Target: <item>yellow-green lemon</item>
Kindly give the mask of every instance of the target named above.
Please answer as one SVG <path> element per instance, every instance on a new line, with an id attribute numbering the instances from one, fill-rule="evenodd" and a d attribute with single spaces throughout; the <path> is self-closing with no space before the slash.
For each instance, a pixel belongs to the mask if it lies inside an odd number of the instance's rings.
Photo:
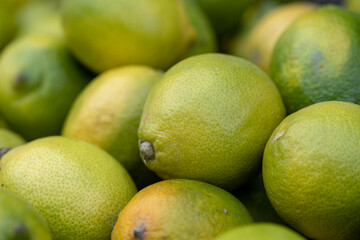
<path id="1" fill-rule="evenodd" d="M 283 98 L 288 113 L 294 112 L 302 108 L 318 102 L 334 100 L 345 101 L 356 103 L 360 103 L 360 14 L 335 6 L 324 6 L 301 16 L 294 21 L 285 31 L 279 39 L 275 47 L 272 57 L 270 70 L 272 79 L 277 86 Z"/>
<path id="2" fill-rule="evenodd" d="M 266 72 L 269 72 L 271 58 L 274 47 L 278 39 L 286 28 L 298 17 L 312 10 L 316 7 L 316 4 L 310 2 L 306 2 L 298 2 L 282 5 L 275 8 L 261 18 L 248 34 L 245 36 L 240 35 L 238 39 L 235 40 L 231 53 L 249 60 L 257 65 Z"/>
<path id="3" fill-rule="evenodd" d="M 256 66 L 245 60 L 233 56 L 222 54 L 205 54 L 185 59 L 169 69 L 151 91 L 147 99 L 142 116 L 138 133 L 140 152 L 146 165 L 164 179 L 177 178 L 187 178 L 200 180 L 230 189 L 237 187 L 252 177 L 260 167 L 262 153 L 268 138 L 279 122 L 284 118 L 285 112 L 281 98 L 275 86 L 267 75 Z"/>
<path id="4" fill-rule="evenodd" d="M 15 34 L 17 30 L 16 22 L 15 11 L 8 3 L 2 0 L 1 2 L 0 0 L 0 51 L 11 41 Z"/>
<path id="5" fill-rule="evenodd" d="M 94 0 L 90 1 L 80 0 L 65 0 L 62 4 L 62 20 L 68 45 L 81 62 L 94 71 L 101 72 L 121 65 L 138 64 L 142 64 L 161 69 L 168 68 L 184 54 L 195 40 L 196 36 L 194 28 L 191 23 L 185 6 L 182 0 L 158 0 L 154 1 L 150 0 L 135 0 L 131 1 L 125 0 Z"/>
<path id="6" fill-rule="evenodd" d="M 212 239 L 220 233 L 237 226 L 245 224 L 251 223 L 252 219 L 242 203 L 229 193 L 222 189 L 206 183 L 193 180 L 178 179 L 163 181 L 156 183 L 145 188 L 138 192 L 125 207 L 120 214 L 113 231 L 112 236 L 112 240 L 160 240 L 164 239 L 171 240 L 208 240 Z"/>
<path id="7" fill-rule="evenodd" d="M 265 148 L 263 163 L 263 176 L 266 192 L 273 206 L 281 218 L 287 222 L 290 226 L 312 239 L 327 240 L 346 240 L 357 239 L 360 235 L 360 173 L 360 105 L 346 102 L 330 101 L 315 104 L 297 111 L 284 119 L 271 136 Z"/>
<path id="8" fill-rule="evenodd" d="M 237 227 L 218 236 L 215 240 L 305 240 L 307 239 L 294 231 L 282 225 L 269 223 L 257 223 L 255 224 L 250 224 L 242 226 Z"/>
<path id="9" fill-rule="evenodd" d="M 21 38 L 7 46 L 0 58 L 0 110 L 10 126 L 12 128 L 27 139 L 33 139 L 46 136 L 59 134 L 64 120 L 69 109 L 72 103 L 79 93 L 85 86 L 90 76 L 69 53 L 65 44 L 59 39 L 53 36 L 37 35 L 31 35 Z"/>
<path id="10" fill-rule="evenodd" d="M 51 236 L 50 231 L 45 221 L 31 205 L 12 192 L 8 191 L 3 188 L 0 188 L 0 240 L 52 240 Z"/>
<path id="11" fill-rule="evenodd" d="M 156 70 L 150 67 L 139 65 L 131 65 L 109 70 L 100 75 L 91 82 L 77 98 L 68 116 L 62 131 L 62 135 L 84 140 L 100 147 L 109 153 L 114 157 L 128 170 L 133 170 L 137 165 L 142 164 L 138 148 L 137 139 L 137 133 L 143 108 L 147 95 L 157 80 L 162 76 L 162 72 Z"/>
<path id="12" fill-rule="evenodd" d="M 87 240 L 110 239 L 112 229 L 121 210 L 136 192 L 136 188 L 132 180 L 124 168 L 110 155 L 98 147 L 83 141 L 57 136 L 52 136 L 35 140 L 24 145 L 13 149 L 4 154 L 0 160 L 0 187 L 13 191 L 37 209 L 47 222 L 51 231 L 54 240 Z"/>

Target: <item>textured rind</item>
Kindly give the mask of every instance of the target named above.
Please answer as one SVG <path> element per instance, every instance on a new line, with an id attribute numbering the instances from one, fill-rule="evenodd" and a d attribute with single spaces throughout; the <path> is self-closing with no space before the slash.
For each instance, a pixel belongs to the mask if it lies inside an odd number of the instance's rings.
<path id="1" fill-rule="evenodd" d="M 0 185 L 5 188 L 16 193 L 38 210 L 48 223 L 54 240 L 82 240 L 109 239 L 118 215 L 124 206 L 136 192 L 136 188 L 132 180 L 124 168 L 111 156 L 99 148 L 83 141 L 61 137 L 48 137 L 33 141 L 23 146 L 12 149 L 1 158 L 0 165 L 1 169 L 0 176 Z"/>
<path id="2" fill-rule="evenodd" d="M 257 67 L 249 62 L 239 58 L 222 54 L 205 54 L 186 59 L 172 67 L 153 88 L 149 95 L 145 105 L 138 133 L 139 141 L 148 141 L 153 144 L 155 151 L 155 159 L 151 161 L 145 161 L 146 165 L 164 179 L 175 178 L 186 178 L 200 180 L 230 189 L 237 187 L 253 176 L 260 166 L 262 153 L 268 138 L 279 122 L 284 118 L 285 112 L 281 98 L 276 88 L 267 75 Z"/>
<path id="3" fill-rule="evenodd" d="M 112 240 L 120 240 L 134 239 L 134 229 L 143 230 L 144 239 L 190 240 L 205 240 L 212 239 L 220 233 L 239 225 L 251 223 L 252 219 L 248 212 L 241 202 L 224 190 L 209 184 L 194 180 L 176 179 L 159 182 L 149 186 L 137 193 L 127 205 L 121 213 L 114 228 L 112 236 Z"/>
<path id="4" fill-rule="evenodd" d="M 288 113 L 294 112 L 302 108 L 321 101 L 346 101 L 360 104 L 360 15 L 335 6 L 328 6 L 319 8 L 300 17 L 291 24 L 282 35 L 275 46 L 271 61 L 270 74 L 272 79 L 277 86 L 283 98 Z"/>
<path id="5" fill-rule="evenodd" d="M 359 188 L 360 182 L 360 106 L 352 103 L 332 101 L 315 104 L 300 110 L 284 119 L 271 136 L 265 148 L 263 163 L 263 175 L 265 188 L 268 196 L 277 213 L 291 226 L 312 239 L 341 240 L 357 239 L 360 234 L 360 192 Z"/>

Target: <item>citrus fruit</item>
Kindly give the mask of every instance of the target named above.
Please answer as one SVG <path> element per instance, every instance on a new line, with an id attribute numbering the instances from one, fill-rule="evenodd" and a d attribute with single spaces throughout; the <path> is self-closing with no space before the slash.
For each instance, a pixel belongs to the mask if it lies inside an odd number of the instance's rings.
<path id="1" fill-rule="evenodd" d="M 62 135 L 84 140 L 100 147 L 109 153 L 114 157 L 128 170 L 132 170 L 137 164 L 143 164 L 140 159 L 137 141 L 137 131 L 146 97 L 156 81 L 162 76 L 162 72 L 146 66 L 138 65 L 131 65 L 109 70 L 100 75 L 91 82 L 77 98 L 68 116 L 63 128 Z"/>
<path id="2" fill-rule="evenodd" d="M 25 144 L 25 139 L 16 133 L 4 128 L 0 127 L 0 148 L 9 147 L 13 147 Z"/>
<path id="3" fill-rule="evenodd" d="M 15 17 L 15 10 L 8 4 L 4 1 L 0 1 L 0 52 L 11 40 L 15 34 L 17 29 Z"/>
<path id="4" fill-rule="evenodd" d="M 270 73 L 282 96 L 289 114 L 304 107 L 318 102 L 334 100 L 353 102 L 360 104 L 360 15 L 342 8 L 334 6 L 317 7 L 317 9 L 301 16 L 294 21 L 285 31 L 279 39 L 276 45 L 272 56 Z"/>
<path id="5" fill-rule="evenodd" d="M 278 215 L 272 206 L 266 194 L 263 182 L 262 174 L 258 174 L 255 178 L 251 179 L 249 182 L 232 192 L 233 195 L 240 200 L 249 212 L 255 222 L 270 222 L 274 223 L 285 224 Z"/>
<path id="6" fill-rule="evenodd" d="M 218 236 L 215 240 L 307 240 L 299 234 L 288 228 L 278 224 L 266 223 L 255 223 L 237 227 Z"/>
<path id="7" fill-rule="evenodd" d="M 167 68 L 180 58 L 188 49 L 196 38 L 194 29 L 190 22 L 185 6 L 182 0 L 159 0 L 155 1 L 147 0 L 139 1 L 117 0 L 95 0 L 91 1 L 75 0 L 65 0 L 62 4 L 62 20 L 67 41 L 69 46 L 80 61 L 94 71 L 101 72 L 121 65 L 138 64 L 142 64 L 161 69 Z"/>
<path id="8" fill-rule="evenodd" d="M 185 59 L 169 69 L 151 91 L 146 101 L 138 133 L 141 156 L 148 168 L 164 179 L 175 178 L 186 178 L 200 180 L 230 189 L 234 189 L 252 177 L 260 167 L 263 149 L 269 136 L 285 115 L 283 103 L 276 88 L 267 75 L 252 63 L 239 58 L 223 54 L 204 54 Z"/>
<path id="9" fill-rule="evenodd" d="M 312 239 L 340 240 L 357 239 L 360 235 L 360 184 L 360 121 L 360 105 L 346 102 L 330 101 L 315 104 L 300 110 L 284 119 L 271 136 L 265 148 L 263 163 L 263 176 L 265 188 L 270 201 L 280 217 L 295 229 Z"/>
<path id="10" fill-rule="evenodd" d="M 316 3 L 304 2 L 298 2 L 282 5 L 275 8 L 263 16 L 247 35 L 246 37 L 240 36 L 233 45 L 233 49 L 230 53 L 234 55 L 242 57 L 249 60 L 257 65 L 266 72 L 269 72 L 270 62 L 273 49 L 278 39 L 286 28 L 298 17 L 312 10 L 316 7 Z"/>
<path id="11" fill-rule="evenodd" d="M 37 35 L 30 35 L 26 37 L 21 38 L 7 46 L 0 58 L 0 109 L 4 117 L 12 128 L 27 139 L 33 139 L 45 136 L 59 134 L 64 120 L 69 109 L 73 101 L 79 93 L 85 86 L 90 76 L 74 59 L 68 51 L 64 43 L 59 39 L 53 36 Z"/>
<path id="12" fill-rule="evenodd" d="M 162 181 L 151 185 L 141 190 L 133 197 L 120 214 L 113 231 L 112 240 L 145 239 L 192 240 L 212 239 L 217 235 L 222 232 L 239 225 L 251 223 L 252 219 L 245 208 L 240 201 L 224 190 L 215 186 L 202 182 L 194 180 L 177 179 Z"/>
<path id="13" fill-rule="evenodd" d="M 23 36 L 29 34 L 52 34 L 56 36 L 63 37 L 63 32 L 61 24 L 60 12 L 58 7 L 55 1 L 44 1 L 35 1 L 27 3 L 23 7 L 18 10 L 17 15 L 18 28 L 17 36 Z"/>
<path id="14" fill-rule="evenodd" d="M 5 240 L 52 240 L 51 236 L 50 231 L 44 219 L 38 214 L 36 210 L 25 201 L 17 196 L 17 195 L 9 191 L 7 191 L 3 188 L 0 188 L 0 239 Z"/>
<path id="15" fill-rule="evenodd" d="M 119 213 L 125 205 L 136 192 L 136 188 L 132 180 L 124 168 L 110 155 L 96 146 L 83 141 L 57 136 L 52 136 L 35 140 L 24 145 L 13 149 L 4 154 L 0 160 L 0 182 L 1 186 L 16 193 L 38 210 L 41 215 L 45 218 L 55 240 L 72 240 L 85 239 L 90 240 L 110 238 L 112 229 Z"/>

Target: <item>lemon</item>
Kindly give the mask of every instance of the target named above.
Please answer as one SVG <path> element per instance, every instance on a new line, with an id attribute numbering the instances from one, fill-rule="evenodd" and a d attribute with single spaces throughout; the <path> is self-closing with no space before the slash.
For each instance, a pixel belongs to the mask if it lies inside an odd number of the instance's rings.
<path id="1" fill-rule="evenodd" d="M 244 205 L 249 212 L 255 222 L 269 222 L 274 223 L 285 224 L 284 222 L 278 215 L 272 206 L 268 198 L 264 187 L 262 174 L 258 174 L 255 178 L 251 179 L 249 182 L 232 192 L 234 196 L 238 198 Z"/>
<path id="2" fill-rule="evenodd" d="M 128 170 L 133 170 L 137 165 L 142 164 L 139 153 L 137 141 L 137 132 L 144 104 L 147 96 L 156 81 L 162 76 L 162 72 L 156 70 L 150 67 L 139 65 L 131 65 L 109 70 L 100 75 L 90 83 L 76 100 L 68 116 L 63 128 L 62 135 L 84 140 L 100 147 L 109 153 L 114 157 Z"/>
<path id="3" fill-rule="evenodd" d="M 360 1 L 356 0 L 345 0 L 344 3 L 344 4 L 347 8 L 355 11 L 360 12 Z"/>
<path id="4" fill-rule="evenodd" d="M 346 102 L 330 101 L 315 104 L 300 110 L 284 119 L 271 136 L 265 148 L 263 163 L 263 176 L 265 188 L 268 196 L 277 213 L 291 226 L 311 239 L 342 240 L 357 239 L 360 235 L 360 188 L 360 168 L 360 105 Z"/>
<path id="5" fill-rule="evenodd" d="M 88 240 L 103 239 L 109 239 L 118 215 L 125 205 L 136 192 L 136 188 L 132 180 L 124 168 L 110 155 L 96 146 L 83 141 L 57 136 L 52 136 L 35 140 L 24 145 L 13 149 L 4 154 L 0 160 L 0 182 L 1 186 L 16 193 L 22 198 L 30 203 L 44 217 L 48 224 L 54 240 L 73 240 L 84 239 Z"/>
<path id="6" fill-rule="evenodd" d="M 285 115 L 284 107 L 278 91 L 268 76 L 256 66 L 249 62 L 239 58 L 223 54 L 205 54 L 185 59 L 169 69 L 151 91 L 146 101 L 138 133 L 140 152 L 145 163 L 149 168 L 164 179 L 177 178 L 186 178 L 200 180 L 229 189 L 233 189 L 242 184 L 255 174 L 260 167 L 262 152 L 269 136 Z"/>
<path id="7" fill-rule="evenodd" d="M 79 60 L 95 72 L 101 72 L 119 66 L 133 64 L 139 64 L 148 65 L 160 69 L 168 68 L 184 54 L 195 40 L 195 31 L 190 21 L 184 4 L 182 0 L 159 0 L 155 1 L 149 0 L 138 1 L 118 0 L 94 0 L 90 1 L 76 0 L 65 0 L 62 4 L 62 20 L 67 41 L 69 46 Z"/>
<path id="8" fill-rule="evenodd" d="M 0 0 L 0 52 L 12 39 L 17 31 L 15 10 L 6 2 L 2 0 L 1 2 Z"/>
<path id="9" fill-rule="evenodd" d="M 356 103 L 360 103 L 360 15 L 340 7 L 332 6 L 325 6 L 303 15 L 296 19 L 285 31 L 279 39 L 275 47 L 272 57 L 270 71 L 272 79 L 278 87 L 284 102 L 289 114 L 302 108 L 318 102 L 336 100 Z"/>
<path id="10" fill-rule="evenodd" d="M 218 236 L 215 240 L 305 240 L 307 239 L 290 229 L 281 225 L 268 223 L 257 223 L 255 224 L 250 224 L 243 226 L 238 227 L 233 229 Z"/>
<path id="11" fill-rule="evenodd" d="M 52 240 L 51 236 L 50 231 L 44 219 L 38 214 L 36 210 L 25 201 L 19 197 L 15 194 L 0 187 L 0 239 L 5 240 L 14 240 L 18 239 L 31 240 Z"/>
<path id="12" fill-rule="evenodd" d="M 278 39 L 286 28 L 298 17 L 312 10 L 316 7 L 316 3 L 304 2 L 298 2 L 281 5 L 275 8 L 263 16 L 245 37 L 240 36 L 233 45 L 233 48 L 230 52 L 231 54 L 245 58 L 256 64 L 266 72 L 269 72 L 270 62 L 274 47 Z"/>
<path id="13" fill-rule="evenodd" d="M 136 194 L 126 206 L 120 214 L 113 231 L 112 240 L 148 239 L 187 240 L 204 240 L 212 239 L 220 233 L 239 225 L 251 223 L 252 219 L 247 211 L 240 201 L 224 190 L 209 184 L 194 180 L 175 179 L 158 182 L 143 189 Z"/>
<path id="14" fill-rule="evenodd" d="M 0 110 L 9 124 L 14 130 L 27 139 L 33 139 L 46 136 L 59 134 L 64 120 L 69 109 L 73 101 L 79 93 L 85 86 L 90 77 L 87 71 L 80 66 L 69 53 L 63 41 L 53 36 L 37 35 L 30 35 L 24 38 L 21 38 L 7 46 L 0 58 Z"/>
<path id="15" fill-rule="evenodd" d="M 0 127 L 0 148 L 5 148 L 18 146 L 26 143 L 25 139 L 16 133 L 4 128 Z"/>

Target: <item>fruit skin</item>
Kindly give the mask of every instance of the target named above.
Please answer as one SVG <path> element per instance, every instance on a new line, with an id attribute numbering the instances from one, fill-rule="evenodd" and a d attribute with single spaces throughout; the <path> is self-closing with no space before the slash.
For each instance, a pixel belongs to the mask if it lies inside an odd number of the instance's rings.
<path id="1" fill-rule="evenodd" d="M 360 163 L 360 105 L 344 102 L 331 101 L 315 104 L 300 110 L 284 119 L 271 136 L 265 148 L 263 163 L 263 176 L 266 192 L 273 206 L 282 219 L 295 229 L 312 239 L 327 240 L 340 240 L 357 239 L 360 234 L 360 191 L 358 187 L 360 183 L 359 167 Z"/>
<path id="2" fill-rule="evenodd" d="M 0 160 L 0 185 L 16 193 L 35 207 L 48 223 L 54 239 L 70 240 L 85 239 L 89 240 L 96 239 L 109 239 L 118 214 L 136 192 L 136 188 L 132 180 L 124 168 L 109 154 L 97 147 L 86 142 L 57 136 L 38 139 L 8 151 Z"/>
<path id="3" fill-rule="evenodd" d="M 336 100 L 356 103 L 360 103 L 360 15 L 342 8 L 334 6 L 325 6 L 317 9 L 300 17 L 291 24 L 282 35 L 276 45 L 272 57 L 270 71 L 272 80 L 275 82 L 283 98 L 288 113 L 294 112 L 302 108 L 318 102 Z"/>
<path id="4" fill-rule="evenodd" d="M 265 15 L 261 19 L 245 37 L 241 35 L 233 44 L 233 49 L 231 50 L 231 54 L 245 58 L 262 68 L 265 72 L 269 73 L 270 63 L 273 50 L 278 39 L 288 26 L 298 17 L 314 9 L 318 5 L 308 2 L 296 2 L 277 7 Z"/>
<path id="5" fill-rule="evenodd" d="M 15 18 L 15 11 L 11 6 L 10 4 L 2 0 L 1 2 L 0 0 L 0 53 L 4 47 L 9 43 L 14 36 L 16 32 L 17 28 Z"/>
<path id="6" fill-rule="evenodd" d="M 288 228 L 278 224 L 266 223 L 258 223 L 254 224 L 250 224 L 238 227 L 233 229 L 218 236 L 215 240 L 307 240 L 305 238 L 294 231 Z"/>
<path id="7" fill-rule="evenodd" d="M 150 142 L 155 152 L 153 159 L 147 160 L 142 153 L 146 166 L 164 179 L 175 178 L 183 178 L 200 180 L 229 189 L 234 189 L 252 177 L 260 167 L 262 152 L 268 138 L 277 125 L 284 117 L 285 113 L 282 101 L 276 88 L 268 76 L 257 67 L 249 62 L 236 57 L 222 54 L 203 54 L 183 60 L 168 70 L 151 91 L 146 101 L 138 133 L 140 149 L 145 142 Z"/>
<path id="8" fill-rule="evenodd" d="M 184 3 L 180 0 L 159 0 L 155 1 L 149 0 L 138 1 L 118 0 L 95 0 L 91 1 L 81 0 L 65 0 L 62 4 L 62 20 L 68 45 L 81 62 L 94 71 L 99 73 L 112 68 L 124 65 L 137 64 L 141 64 L 148 65 L 155 68 L 164 69 L 168 68 L 184 54 L 195 40 L 195 31 L 190 22 L 185 9 Z"/>
<path id="9" fill-rule="evenodd" d="M 5 240 L 14 240 L 18 239 L 31 240 L 52 240 L 50 232 L 45 220 L 38 214 L 36 210 L 25 201 L 19 197 L 15 194 L 0 187 L 0 239 Z"/>
<path id="10" fill-rule="evenodd" d="M 25 139 L 16 133 L 11 131 L 11 130 L 3 128 L 0 127 L 0 148 L 9 147 L 13 147 L 25 144 Z"/>
<path id="11" fill-rule="evenodd" d="M 29 140 L 41 137 L 60 134 L 61 127 L 68 111 L 73 101 L 86 84 L 91 75 L 76 62 L 70 54 L 62 40 L 52 36 L 38 35 L 32 35 L 17 40 L 11 43 L 3 52 L 0 59 L 0 109 L 11 128 Z"/>
<path id="12" fill-rule="evenodd" d="M 91 82 L 78 97 L 74 103 L 69 113 L 63 128 L 62 135 L 84 140 L 100 147 L 109 153 L 119 161 L 127 170 L 132 170 L 137 164 L 142 164 L 137 145 L 137 131 L 140 121 L 141 115 L 146 98 L 149 92 L 158 79 L 162 77 L 162 72 L 149 67 L 140 65 L 132 65 L 118 68 L 107 71 L 95 78 Z"/>
<path id="13" fill-rule="evenodd" d="M 158 182 L 143 189 L 136 194 L 126 206 L 120 214 L 113 231 L 112 240 L 140 239 L 144 240 L 148 239 L 189 240 L 193 240 L 212 239 L 220 233 L 236 226 L 251 223 L 252 219 L 247 211 L 240 201 L 224 190 L 209 184 L 194 180 L 176 179 Z"/>

